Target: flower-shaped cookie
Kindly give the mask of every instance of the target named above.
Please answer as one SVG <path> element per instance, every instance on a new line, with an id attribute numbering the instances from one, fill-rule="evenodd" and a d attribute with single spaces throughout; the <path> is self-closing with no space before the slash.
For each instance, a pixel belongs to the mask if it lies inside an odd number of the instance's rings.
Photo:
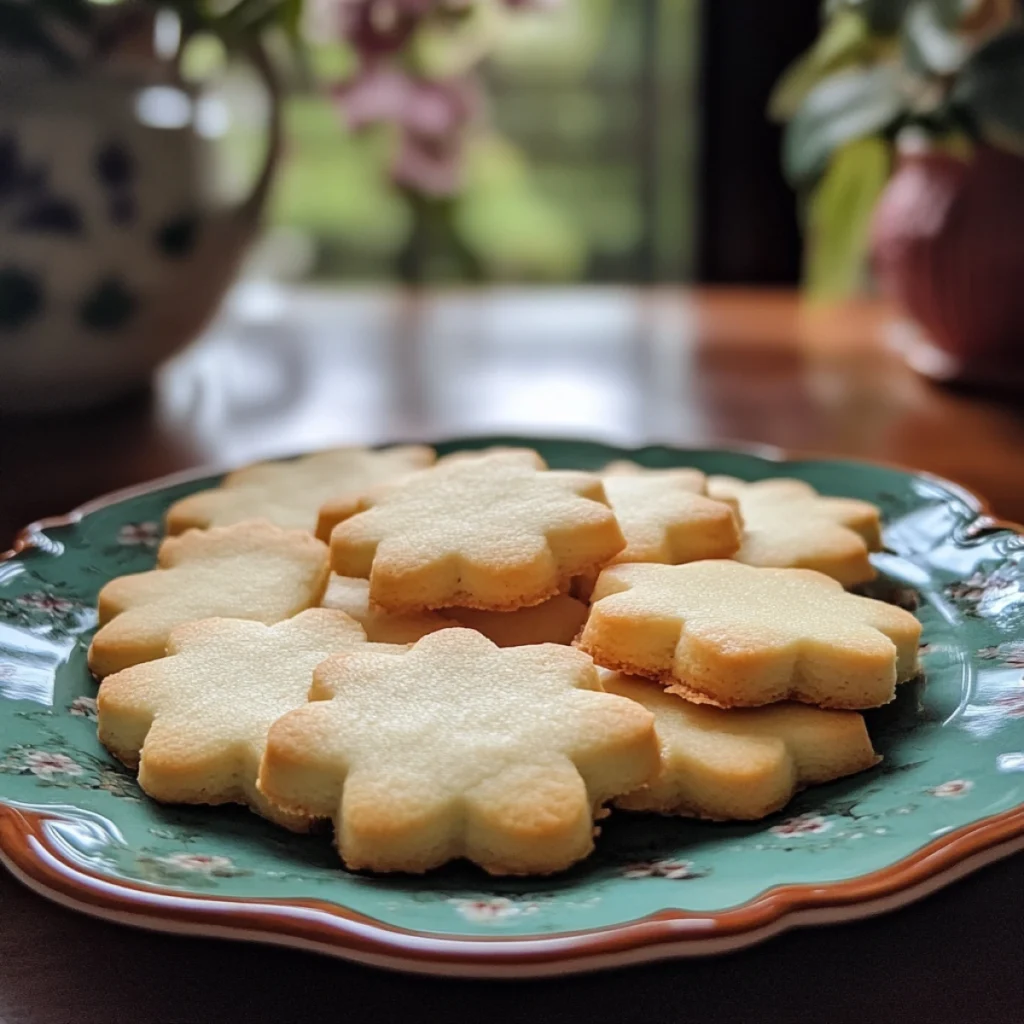
<path id="1" fill-rule="evenodd" d="M 740 528 L 731 505 L 706 496 L 706 476 L 698 470 L 684 469 L 626 471 L 624 467 L 613 466 L 601 476 L 605 490 L 627 542 L 626 547 L 613 559 L 613 563 L 642 562 L 677 564 L 703 559 L 730 557 L 740 547 Z"/>
<path id="2" fill-rule="evenodd" d="M 370 601 L 394 612 L 459 606 L 502 612 L 537 604 L 567 589 L 572 578 L 610 560 L 625 544 L 599 478 L 582 472 L 551 472 L 537 469 L 514 454 L 449 462 L 411 476 L 402 483 L 368 495 L 363 503 L 367 508 L 336 526 L 331 537 L 332 568 L 340 575 L 370 578 Z"/>
<path id="3" fill-rule="evenodd" d="M 734 561 L 718 560 L 675 566 L 640 564 L 610 567 L 601 574 L 594 591 L 594 605 L 577 644 L 602 666 L 660 680 L 688 700 L 725 707 L 757 706 L 788 699 L 833 708 L 859 709 L 881 705 L 894 698 L 896 684 L 917 674 L 917 653 L 921 626 L 911 613 L 882 602 L 846 593 L 837 581 L 810 570 L 754 568 Z"/>
<path id="4" fill-rule="evenodd" d="M 368 488 L 335 496 L 320 506 L 315 535 L 324 541 L 329 542 L 334 528 L 340 523 L 366 508 L 368 504 L 362 500 Z M 500 455 L 504 460 L 518 462 L 525 466 L 543 470 L 548 467 L 542 457 L 532 449 L 496 446 L 475 450 L 460 450 L 444 456 L 437 460 L 437 468 L 442 468 L 453 463 L 467 463 Z M 387 489 L 388 480 L 383 482 L 372 490 L 378 491 Z"/>
<path id="5" fill-rule="evenodd" d="M 89 650 L 89 667 L 100 677 L 163 656 L 170 631 L 181 624 L 209 617 L 242 618 L 272 624 L 319 603 L 329 576 L 327 547 L 307 532 L 284 530 L 267 522 L 257 521 L 203 531 L 195 530 L 165 540 L 158 549 L 158 569 L 112 579 L 99 593 L 99 628 Z"/>
<path id="6" fill-rule="evenodd" d="M 707 478 L 702 472 L 692 469 L 649 470 L 630 462 L 620 461 L 608 465 L 601 475 L 606 494 L 626 539 L 626 547 L 613 558 L 610 564 L 648 562 L 674 565 L 702 559 L 730 557 L 740 548 L 741 528 L 733 502 L 711 499 L 706 492 Z M 574 581 L 573 592 L 583 599 L 588 599 L 597 576 L 595 572 Z"/>
<path id="7" fill-rule="evenodd" d="M 175 628 L 167 645 L 167 656 L 109 676 L 101 686 L 97 700 L 99 740 L 126 765 L 139 768 L 139 784 L 148 795 L 163 802 L 212 804 L 243 803 L 264 816 L 297 830 L 309 825 L 306 816 L 285 814 L 268 804 L 255 785 L 269 727 L 282 715 L 306 703 L 315 667 L 330 655 L 367 642 L 359 624 L 341 612 L 313 608 L 273 627 L 246 620 L 211 618 Z"/>
<path id="8" fill-rule="evenodd" d="M 536 450 L 528 448 L 498 445 L 483 448 L 459 450 L 440 457 L 437 464 L 441 466 L 453 463 L 462 463 L 491 458 L 496 455 L 542 470 L 548 468 L 545 460 Z"/>
<path id="9" fill-rule="evenodd" d="M 748 484 L 730 477 L 711 477 L 708 484 L 708 492 L 713 498 L 737 500 L 744 525 L 743 543 L 734 558 L 751 566 L 812 569 L 826 574 L 848 587 L 874 579 L 876 573 L 868 557 L 869 552 L 882 550 L 879 508 L 869 503 L 855 499 L 820 496 L 808 483 L 794 479 L 772 479 Z"/>
<path id="10" fill-rule="evenodd" d="M 657 770 L 658 754 L 650 713 L 635 703 L 603 692 L 591 659 L 571 648 L 551 645 L 500 649 L 472 630 L 452 629 L 430 634 L 400 657 L 353 651 L 331 658 L 315 671 L 311 703 L 285 716 L 271 728 L 259 780 L 260 789 L 271 802 L 292 813 L 335 819 L 337 848 L 352 869 L 421 872 L 462 856 L 497 874 L 540 874 L 558 871 L 586 856 L 593 847 L 593 819 L 604 801 L 642 786 Z"/>
<path id="11" fill-rule="evenodd" d="M 189 528 L 205 529 L 256 519 L 266 519 L 282 527 L 314 532 L 320 507 L 329 500 L 357 496 L 367 489 L 429 465 L 435 460 L 432 449 L 421 446 L 402 446 L 380 451 L 358 448 L 343 448 L 319 452 L 289 461 L 274 461 L 255 464 L 228 474 L 219 487 L 190 495 L 171 506 L 165 518 L 169 534 L 178 534 Z"/>
<path id="12" fill-rule="evenodd" d="M 653 713 L 661 751 L 660 773 L 646 786 L 614 801 L 623 809 L 724 820 L 756 820 L 782 808 L 804 786 L 823 783 L 867 769 L 878 763 L 862 716 L 854 711 L 827 710 L 789 702 L 764 707 L 728 710 L 691 703 L 649 681 L 616 673 L 603 673 L 602 684 L 606 690 L 636 701 Z"/>

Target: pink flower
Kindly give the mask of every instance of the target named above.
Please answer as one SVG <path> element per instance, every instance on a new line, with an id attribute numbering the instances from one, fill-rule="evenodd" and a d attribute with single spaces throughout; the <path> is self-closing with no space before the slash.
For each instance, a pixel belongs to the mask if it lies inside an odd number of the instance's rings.
<path id="1" fill-rule="evenodd" d="M 97 708 L 96 699 L 88 696 L 80 696 L 75 698 L 69 707 L 69 711 L 72 716 L 83 717 L 95 721 L 97 717 Z"/>
<path id="2" fill-rule="evenodd" d="M 398 151 L 391 167 L 391 174 L 396 183 L 429 196 L 453 195 L 461 187 L 465 134 L 480 106 L 478 85 L 474 76 L 466 75 L 439 82 L 413 75 L 397 67 L 375 62 L 366 65 L 355 78 L 334 90 L 348 127 L 357 130 L 376 123 L 394 123 L 399 129 Z"/>
<path id="3" fill-rule="evenodd" d="M 232 873 L 234 868 L 233 862 L 230 858 L 214 855 L 183 853 L 177 853 L 154 859 L 168 866 L 191 872 L 208 875 Z"/>
<path id="4" fill-rule="evenodd" d="M 927 790 L 934 796 L 942 798 L 954 798 L 962 796 L 969 792 L 973 787 L 974 783 L 968 780 L 957 779 L 946 782 Z"/>
<path id="5" fill-rule="evenodd" d="M 998 705 L 1004 716 L 1012 718 L 1020 718 L 1024 717 L 1024 689 L 1012 692 L 1005 693 L 994 699 L 994 704 Z"/>
<path id="6" fill-rule="evenodd" d="M 355 78 L 336 88 L 333 95 L 339 100 L 349 130 L 356 130 L 378 122 L 396 120 L 402 117 L 409 88 L 409 77 L 396 69 L 380 65 L 372 65 L 360 72 Z"/>
<path id="7" fill-rule="evenodd" d="M 420 21 L 439 13 L 450 14 L 468 4 L 451 0 L 350 0 L 341 7 L 342 30 L 360 54 L 360 64 L 356 75 L 333 90 L 349 130 L 358 130 L 374 124 L 394 124 L 398 130 L 397 151 L 390 170 L 394 183 L 426 196 L 441 197 L 454 194 L 463 186 L 463 169 L 466 134 L 482 108 L 479 83 L 473 70 L 441 80 L 418 74 L 397 56 Z"/>
<path id="8" fill-rule="evenodd" d="M 692 861 L 671 859 L 663 859 L 651 861 L 634 863 L 624 868 L 621 873 L 624 878 L 637 878 L 658 877 L 673 880 L 683 880 L 703 876 L 704 872 L 697 870 Z"/>
<path id="9" fill-rule="evenodd" d="M 355 78 L 336 88 L 335 95 L 341 104 L 348 126 L 354 130 L 379 122 L 392 122 L 417 135 L 438 138 L 458 133 L 475 115 L 479 107 L 479 96 L 476 81 L 469 77 L 456 77 L 444 80 L 430 80 L 389 65 L 374 63 L 363 68 Z"/>
<path id="10" fill-rule="evenodd" d="M 76 607 L 75 602 L 38 592 L 22 595 L 14 600 L 22 607 L 64 613 L 71 611 Z"/>
<path id="11" fill-rule="evenodd" d="M 986 599 L 989 595 L 1001 592 L 1008 589 L 1014 585 L 1014 580 L 1008 573 L 1013 571 L 1004 566 L 990 573 L 978 571 L 965 581 L 949 585 L 946 589 L 946 594 L 953 599 L 977 604 Z"/>
<path id="12" fill-rule="evenodd" d="M 535 903 L 516 903 L 504 897 L 497 897 L 490 899 L 472 900 L 452 898 L 448 901 L 457 911 L 461 916 L 475 923 L 490 923 L 516 916 L 535 913 L 539 908 Z"/>
<path id="13" fill-rule="evenodd" d="M 31 773 L 46 779 L 52 779 L 55 775 L 78 776 L 83 775 L 83 769 L 77 762 L 63 754 L 37 750 L 32 750 L 26 753 L 24 763 Z"/>
<path id="14" fill-rule="evenodd" d="M 407 134 L 400 140 L 399 151 L 391 169 L 391 175 L 396 184 L 434 198 L 453 195 L 461 189 L 463 182 L 463 154 L 461 145 L 449 146 L 433 144 L 428 140 Z"/>
<path id="15" fill-rule="evenodd" d="M 137 523 L 129 523 L 122 526 L 117 535 L 117 540 L 120 545 L 127 546 L 137 546 L 154 547 L 158 544 L 161 532 L 159 524 L 155 522 L 139 522 Z"/>
<path id="16" fill-rule="evenodd" d="M 1012 667 L 1024 667 L 1024 641 L 1012 641 L 993 647 L 987 647 L 978 651 L 978 656 L 987 660 L 999 660 Z"/>
<path id="17" fill-rule="evenodd" d="M 823 817 L 818 815 L 809 815 L 805 814 L 790 818 L 777 825 L 771 827 L 769 831 L 777 835 L 791 836 L 822 833 L 830 829 L 833 825 Z"/>
<path id="18" fill-rule="evenodd" d="M 407 87 L 406 106 L 401 119 L 403 126 L 413 135 L 430 138 L 445 138 L 457 133 L 475 118 L 480 106 L 479 93 L 476 80 L 468 75 L 440 81 L 410 78 Z"/>

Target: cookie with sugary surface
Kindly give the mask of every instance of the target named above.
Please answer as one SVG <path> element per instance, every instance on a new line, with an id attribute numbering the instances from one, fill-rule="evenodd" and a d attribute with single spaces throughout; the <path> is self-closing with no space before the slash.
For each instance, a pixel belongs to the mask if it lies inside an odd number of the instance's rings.
<path id="1" fill-rule="evenodd" d="M 499 455 L 503 458 L 521 462 L 525 466 L 529 466 L 541 470 L 548 468 L 545 460 L 536 450 L 528 448 L 512 446 L 496 445 L 478 449 L 467 449 L 456 451 L 440 457 L 437 464 L 441 466 L 453 463 L 462 463 L 489 458 L 495 455 Z"/>
<path id="2" fill-rule="evenodd" d="M 706 475 L 695 469 L 648 469 L 626 461 L 609 464 L 602 473 L 602 481 L 610 503 L 626 539 L 626 546 L 608 564 L 647 562 L 675 565 L 697 560 L 730 557 L 740 548 L 741 526 L 732 502 L 711 499 L 706 493 L 707 481 Z M 597 571 L 574 580 L 573 593 L 584 599 L 590 597 Z"/>
<path id="3" fill-rule="evenodd" d="M 570 647 L 546 645 L 500 649 L 472 629 L 452 629 L 430 634 L 399 657 L 351 651 L 329 659 L 315 670 L 311 703 L 283 717 L 271 728 L 259 780 L 260 789 L 271 802 L 292 814 L 334 818 L 337 846 L 348 868 L 419 873 L 458 858 L 467 858 L 494 874 L 545 874 L 561 870 L 586 856 L 593 847 L 594 819 L 606 801 L 645 784 L 657 769 L 658 751 L 650 713 L 634 702 L 602 692 L 597 672 L 589 658 Z"/>
<path id="4" fill-rule="evenodd" d="M 801 788 L 844 777 L 870 768 L 881 760 L 874 752 L 862 715 L 854 711 L 828 710 L 790 702 L 756 708 L 726 709 L 692 703 L 666 691 L 655 682 L 616 673 L 603 673 L 601 682 L 606 690 L 638 702 L 654 715 L 660 750 L 660 770 L 653 780 L 643 787 L 614 801 L 622 809 L 722 820 L 755 820 L 782 809 Z"/>
<path id="5" fill-rule="evenodd" d="M 367 647 L 360 625 L 344 613 L 314 608 L 273 626 L 246 620 L 212 618 L 183 625 L 171 632 L 166 656 L 111 675 L 101 685 L 97 700 L 99 740 L 126 765 L 139 768 L 139 784 L 148 795 L 162 802 L 206 804 L 239 803 L 296 831 L 309 825 L 308 817 L 279 812 L 257 791 L 256 780 L 268 730 L 276 719 L 306 703 L 315 667 L 332 654 L 360 645 Z"/>
<path id="6" fill-rule="evenodd" d="M 362 510 L 368 505 L 363 500 L 369 490 L 379 492 L 387 489 L 387 484 L 397 482 L 400 478 L 389 481 L 381 481 L 380 486 L 364 488 L 360 491 L 354 490 L 323 502 L 319 510 L 316 531 L 317 537 L 329 543 L 334 527 Z M 456 451 L 437 459 L 438 468 L 455 463 L 466 463 L 498 455 L 507 460 L 518 462 L 525 466 L 542 470 L 547 468 L 546 463 L 538 453 L 531 449 L 502 446 L 493 446 L 484 449 Z"/>
<path id="7" fill-rule="evenodd" d="M 163 656 L 171 630 L 185 623 L 211 617 L 244 618 L 272 625 L 320 603 L 329 573 L 327 546 L 304 531 L 282 529 L 268 522 L 256 521 L 203 531 L 193 530 L 164 540 L 159 548 L 157 569 L 112 580 L 101 589 L 98 602 L 100 628 L 89 647 L 89 668 L 99 677 Z"/>
<path id="8" fill-rule="evenodd" d="M 742 544 L 734 557 L 746 564 L 765 567 L 812 569 L 830 576 L 848 588 L 875 579 L 876 573 L 868 554 L 882 549 L 880 510 L 870 503 L 850 498 L 824 497 L 808 484 L 797 479 L 772 479 L 748 483 L 728 477 L 711 477 L 707 486 L 711 497 L 737 500 L 744 525 Z"/>
<path id="9" fill-rule="evenodd" d="M 497 454 L 486 457 L 454 461 L 413 475 L 400 484 L 366 496 L 364 510 L 338 524 L 331 535 L 331 563 L 336 574 L 370 579 L 370 601 L 392 612 L 458 607 L 504 612 L 530 606 L 566 591 L 573 577 L 606 563 L 626 544 L 598 477 L 586 473 L 540 470 L 513 454 Z"/>
<path id="10" fill-rule="evenodd" d="M 567 595 L 557 595 L 541 604 L 508 612 L 490 612 L 471 609 L 447 609 L 444 614 L 450 617 L 450 624 L 459 624 L 480 632 L 500 647 L 512 647 L 548 643 L 567 645 L 572 643 L 586 620 L 589 609 L 585 603 Z"/>
<path id="11" fill-rule="evenodd" d="M 400 446 L 379 451 L 356 447 L 325 450 L 291 460 L 261 462 L 229 473 L 219 487 L 195 493 L 177 502 L 167 511 L 166 522 L 168 533 L 177 534 L 191 528 L 206 529 L 254 519 L 265 519 L 285 528 L 315 531 L 320 507 L 330 500 L 345 501 L 372 487 L 430 465 L 434 460 L 433 450 L 424 446 Z"/>
<path id="12" fill-rule="evenodd" d="M 413 643 L 429 633 L 454 626 L 452 620 L 434 612 L 392 613 L 371 604 L 369 597 L 369 580 L 339 576 L 332 573 L 321 606 L 342 611 L 358 621 L 363 627 L 369 640 L 374 642 L 394 644 Z"/>
<path id="13" fill-rule="evenodd" d="M 857 709 L 882 705 L 894 698 L 896 684 L 917 675 L 921 625 L 912 614 L 889 604 L 845 592 L 837 580 L 809 570 L 756 568 L 725 559 L 672 566 L 641 564 L 614 566 L 602 572 L 595 588 L 590 615 L 577 644 L 604 667 L 656 679 L 691 701 L 727 707 L 756 706 L 787 700 L 834 708 Z"/>
<path id="14" fill-rule="evenodd" d="M 693 469 L 651 470 L 636 472 L 620 469 L 602 474 L 602 480 L 610 503 L 626 539 L 626 547 L 614 557 L 613 563 L 642 562 L 677 564 L 698 560 L 730 557 L 740 547 L 740 531 L 736 516 L 729 504 L 706 497 L 706 475 Z"/>

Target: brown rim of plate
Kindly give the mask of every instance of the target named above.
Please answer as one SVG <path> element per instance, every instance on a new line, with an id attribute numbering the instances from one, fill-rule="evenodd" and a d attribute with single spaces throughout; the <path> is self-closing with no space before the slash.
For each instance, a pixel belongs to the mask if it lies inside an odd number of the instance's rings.
<path id="1" fill-rule="evenodd" d="M 422 972 L 483 975 L 556 973 L 559 969 L 584 970 L 613 964 L 732 949 L 751 944 L 803 919 L 845 920 L 867 916 L 920 897 L 961 875 L 981 864 L 1015 852 L 1024 836 L 1024 804 L 941 836 L 893 865 L 841 882 L 776 886 L 735 907 L 713 912 L 663 911 L 623 924 L 555 936 L 493 937 L 431 935 L 398 928 L 322 900 L 233 898 L 188 894 L 106 878 L 71 862 L 48 842 L 44 825 L 49 816 L 0 802 L 0 858 L 23 883 L 56 901 L 92 915 L 157 930 L 196 935 L 212 935 L 304 947 L 369 963 Z M 772 462 L 850 461 L 896 469 L 934 482 L 958 495 L 976 514 L 973 533 L 1008 529 L 1024 539 L 1024 526 L 994 516 L 987 502 L 962 485 L 932 474 L 873 460 L 789 455 L 779 449 L 738 445 L 722 451 L 742 451 Z M 99 497 L 65 515 L 36 521 L 19 533 L 11 550 L 0 555 L 0 563 L 36 545 L 42 530 L 74 525 L 85 515 L 116 503 L 211 474 L 198 468 Z"/>

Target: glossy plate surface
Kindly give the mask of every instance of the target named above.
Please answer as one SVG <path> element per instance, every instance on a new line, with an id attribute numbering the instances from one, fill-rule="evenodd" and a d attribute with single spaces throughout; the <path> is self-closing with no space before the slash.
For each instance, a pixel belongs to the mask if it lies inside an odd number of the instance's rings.
<path id="1" fill-rule="evenodd" d="M 172 501 L 215 482 L 216 477 L 169 483 L 94 503 L 79 514 L 26 531 L 17 554 L 0 564 L 0 855 L 20 879 L 59 902 L 107 918 L 171 931 L 279 942 L 388 966 L 445 974 L 551 974 L 669 956 L 711 953 L 751 943 L 793 924 L 850 919 L 898 906 L 1024 844 L 1024 536 L 987 516 L 975 498 L 954 485 L 926 476 L 869 464 L 823 460 L 782 462 L 747 453 L 648 448 L 633 452 L 585 442 L 517 440 L 538 448 L 553 467 L 597 468 L 612 458 L 630 457 L 652 466 L 688 465 L 750 479 L 796 475 L 825 492 L 865 498 L 884 508 L 888 552 L 875 557 L 883 578 L 875 593 L 915 608 L 924 625 L 926 684 L 906 684 L 894 704 L 869 714 L 869 726 L 885 762 L 871 772 L 802 793 L 783 813 L 755 824 L 716 824 L 616 814 L 604 824 L 596 855 L 564 875 L 545 880 L 495 880 L 468 866 L 451 867 L 420 878 L 380 878 L 344 872 L 326 836 L 292 837 L 240 809 L 163 808 L 141 795 L 132 775 L 105 753 L 95 737 L 95 683 L 85 667 L 96 593 L 107 579 L 153 566 L 163 512 Z M 440 445 L 447 450 L 518 439 L 476 439 Z"/>

